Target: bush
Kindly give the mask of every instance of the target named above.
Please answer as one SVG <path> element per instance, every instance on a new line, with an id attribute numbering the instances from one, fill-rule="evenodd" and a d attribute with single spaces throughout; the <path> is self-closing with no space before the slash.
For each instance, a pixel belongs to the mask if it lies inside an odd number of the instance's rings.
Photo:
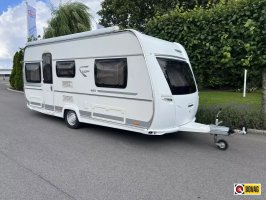
<path id="1" fill-rule="evenodd" d="M 262 111 L 255 110 L 246 105 L 231 105 L 227 106 L 224 106 L 220 115 L 219 116 L 219 120 L 222 120 L 223 122 L 221 125 L 227 126 L 240 129 L 243 127 L 258 129 L 263 129 L 263 116 L 261 112 Z M 214 124 L 215 122 L 215 118 L 217 113 L 221 107 L 222 106 L 205 106 L 199 108 L 196 118 L 197 118 L 197 122 L 201 123 L 210 124 Z"/>
<path id="2" fill-rule="evenodd" d="M 214 7 L 209 9 L 204 9 L 200 7 L 194 9 L 190 11 L 184 11 L 177 9 L 164 15 L 155 17 L 147 24 L 145 33 L 167 40 L 181 43 L 187 50 L 194 70 L 196 79 L 200 86 L 211 88 L 240 88 L 243 83 L 243 71 L 245 68 L 249 69 L 248 80 L 250 87 L 261 87 L 261 70 L 266 64 L 266 0 L 232 0 L 227 4 L 221 3 Z"/>
<path id="3" fill-rule="evenodd" d="M 16 63 L 15 65 L 18 56 L 18 52 L 16 52 L 13 58 L 13 66 L 9 81 L 12 88 L 15 88 L 15 82 L 16 68 Z"/>
<path id="4" fill-rule="evenodd" d="M 18 53 L 17 61 L 16 66 L 15 84 L 15 86 L 14 84 L 16 90 L 23 90 L 23 65 L 22 60 L 23 62 L 23 57 L 24 53 L 23 50 L 20 50 Z"/>
<path id="5" fill-rule="evenodd" d="M 24 51 L 22 48 L 21 50 L 15 53 L 13 60 L 13 67 L 10 78 L 10 83 L 11 87 L 17 90 L 23 90 L 23 59 Z"/>

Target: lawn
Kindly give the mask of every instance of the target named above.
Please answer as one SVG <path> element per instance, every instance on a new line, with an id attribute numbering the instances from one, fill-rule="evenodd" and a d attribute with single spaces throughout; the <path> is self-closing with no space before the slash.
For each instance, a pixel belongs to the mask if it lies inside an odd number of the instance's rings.
<path id="1" fill-rule="evenodd" d="M 200 99 L 199 102 L 200 107 L 204 106 L 215 106 L 215 105 L 219 106 L 236 105 L 246 105 L 251 108 L 256 110 L 260 110 L 261 106 L 262 95 L 260 91 L 257 92 L 247 93 L 245 98 L 243 98 L 243 93 L 226 91 L 200 91 L 199 94 Z"/>
<path id="2" fill-rule="evenodd" d="M 197 113 L 197 122 L 207 124 L 213 123 L 216 115 L 220 107 L 224 109 L 220 115 L 220 119 L 224 121 L 223 125 L 230 127 L 239 128 L 245 127 L 259 129 L 263 129 L 263 118 L 261 114 L 261 105 L 262 95 L 260 91 L 256 92 L 248 93 L 244 99 L 242 96 L 243 94 L 238 92 L 222 91 L 201 91 L 199 94 L 200 100 L 199 105 L 199 109 Z"/>

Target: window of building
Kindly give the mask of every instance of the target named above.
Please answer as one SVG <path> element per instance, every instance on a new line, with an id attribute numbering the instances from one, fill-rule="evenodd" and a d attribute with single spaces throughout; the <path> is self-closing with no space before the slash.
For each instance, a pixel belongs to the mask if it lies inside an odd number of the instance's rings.
<path id="1" fill-rule="evenodd" d="M 26 81 L 32 83 L 40 83 L 41 81 L 41 72 L 40 63 L 26 63 L 25 65 L 25 69 Z"/>
<path id="2" fill-rule="evenodd" d="M 126 88 L 127 84 L 127 59 L 125 58 L 117 58 L 115 59 L 96 59 L 95 62 L 95 82 L 96 86 L 100 87 L 119 88 Z"/>
<path id="3" fill-rule="evenodd" d="M 43 83 L 51 84 L 53 83 L 52 70 L 52 57 L 51 53 L 44 53 L 42 57 L 43 61 L 42 59 L 43 73 Z"/>
<path id="4" fill-rule="evenodd" d="M 71 78 L 75 77 L 75 61 L 57 61 L 56 64 L 56 72 L 58 77 L 66 77 Z"/>

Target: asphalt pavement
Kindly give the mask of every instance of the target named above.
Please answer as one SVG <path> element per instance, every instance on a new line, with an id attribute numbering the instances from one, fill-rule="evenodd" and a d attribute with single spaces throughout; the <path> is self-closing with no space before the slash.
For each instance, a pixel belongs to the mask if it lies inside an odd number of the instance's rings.
<path id="1" fill-rule="evenodd" d="M 227 151 L 220 151 L 213 145 L 213 139 L 210 135 L 191 133 L 179 133 L 162 136 L 148 136 L 132 132 L 91 125 L 87 125 L 80 129 L 74 130 L 67 128 L 62 119 L 27 110 L 24 94 L 6 90 L 6 82 L 0 80 L 0 200 L 7 200 L 59 200 L 64 199 L 71 200 L 185 200 L 202 199 L 206 200 L 255 199 L 266 199 L 266 135 L 233 135 L 226 138 L 230 146 Z M 234 183 L 262 183 L 262 195 L 257 197 L 247 196 L 234 196 Z"/>

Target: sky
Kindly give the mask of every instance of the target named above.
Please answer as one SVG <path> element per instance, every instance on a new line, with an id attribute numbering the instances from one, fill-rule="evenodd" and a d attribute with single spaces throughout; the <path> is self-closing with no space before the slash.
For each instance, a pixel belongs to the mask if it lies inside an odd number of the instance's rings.
<path id="1" fill-rule="evenodd" d="M 27 32 L 26 11 L 26 7 L 25 0 L 0 0 L 0 68 L 12 68 L 12 60 L 15 52 L 20 48 L 24 47 L 27 40 Z M 43 36 L 43 28 L 47 27 L 47 22 L 51 17 L 51 3 L 56 7 L 58 7 L 60 3 L 71 2 L 77 1 L 82 2 L 90 8 L 90 12 L 94 18 L 92 22 L 93 29 L 96 27 L 95 23 L 100 19 L 97 13 L 101 8 L 101 2 L 104 0 L 27 0 L 28 4 L 36 8 L 36 15 L 37 34 Z"/>

